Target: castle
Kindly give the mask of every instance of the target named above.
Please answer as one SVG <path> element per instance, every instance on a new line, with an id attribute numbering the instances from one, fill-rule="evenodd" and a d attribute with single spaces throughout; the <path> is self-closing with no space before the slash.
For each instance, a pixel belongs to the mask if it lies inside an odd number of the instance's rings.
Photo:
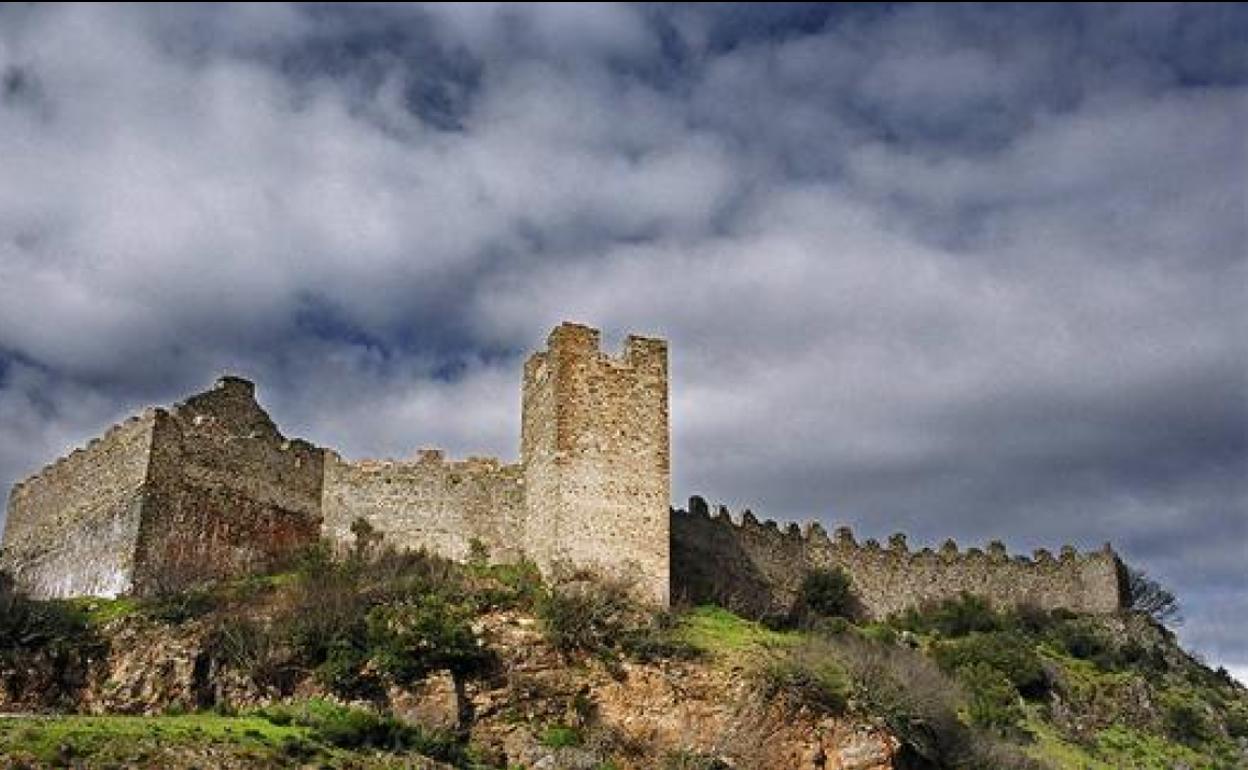
<path id="1" fill-rule="evenodd" d="M 1123 566 L 1109 547 L 1086 555 L 1064 547 L 1059 556 L 1010 557 L 1000 543 L 963 552 L 949 540 L 938 550 L 909 551 L 903 535 L 858 544 L 846 528 L 829 537 L 819 525 L 760 523 L 748 510 L 738 519 L 693 497 L 686 511 L 670 509 L 667 344 L 662 340 L 630 335 L 619 357 L 601 352 L 598 330 L 564 322 L 523 367 L 521 459 L 512 465 L 487 457 L 448 462 L 438 450 L 421 450 L 413 460 L 352 461 L 302 440 L 285 438 L 256 399 L 252 383 L 225 376 L 212 389 L 167 408 L 150 408 L 14 486 L 9 499 L 0 564 L 22 588 L 37 597 L 150 594 L 270 568 L 323 537 L 346 546 L 354 540 L 353 527 L 361 518 L 395 547 L 423 548 L 459 561 L 481 547 L 496 561 L 532 559 L 546 575 L 566 565 L 628 578 L 643 597 L 662 606 L 673 600 L 715 601 L 755 615 L 783 613 L 794 603 L 802 580 L 811 570 L 839 567 L 848 572 L 861 613 L 871 618 L 969 591 L 1002 606 L 1024 603 L 1095 613 L 1111 613 L 1123 606 Z"/>

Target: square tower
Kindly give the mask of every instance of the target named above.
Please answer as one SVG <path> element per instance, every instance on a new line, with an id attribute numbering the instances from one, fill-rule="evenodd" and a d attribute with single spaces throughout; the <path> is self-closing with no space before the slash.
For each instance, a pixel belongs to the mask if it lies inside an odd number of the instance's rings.
<path id="1" fill-rule="evenodd" d="M 669 537 L 670 482 L 667 343 L 663 340 L 629 335 L 622 356 L 613 357 L 601 352 L 599 330 L 564 322 L 549 335 L 547 350 L 534 354 L 524 365 L 522 443 L 526 504 L 526 548 L 545 572 L 560 563 L 596 569 L 605 574 L 634 580 L 641 596 L 665 606 L 669 599 L 670 549 Z"/>

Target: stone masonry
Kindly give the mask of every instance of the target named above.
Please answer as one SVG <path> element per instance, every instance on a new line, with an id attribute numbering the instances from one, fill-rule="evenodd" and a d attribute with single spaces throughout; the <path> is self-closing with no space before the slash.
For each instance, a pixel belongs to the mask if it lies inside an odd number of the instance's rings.
<path id="1" fill-rule="evenodd" d="M 166 409 L 148 409 L 12 488 L 0 564 L 34 597 L 149 594 L 272 568 L 323 537 L 344 547 L 354 541 L 353 525 L 363 519 L 395 548 L 423 548 L 459 561 L 482 549 L 495 561 L 532 560 L 548 576 L 571 569 L 626 578 L 643 598 L 664 606 L 672 600 L 715 601 L 754 615 L 782 614 L 793 607 L 801 581 L 810 570 L 840 567 L 849 573 L 861 614 L 872 618 L 968 590 L 1001 605 L 1027 603 L 1101 614 L 1122 606 L 1122 566 L 1112 551 L 1009 558 L 999 545 L 962 552 L 949 542 L 939 551 L 910 552 L 899 534 L 884 549 L 872 541 L 859 546 L 846 529 L 831 540 L 819 526 L 761 524 L 747 511 L 738 522 L 694 497 L 688 511 L 671 511 L 667 343 L 661 340 L 630 335 L 618 357 L 602 352 L 598 330 L 566 322 L 550 333 L 546 349 L 530 356 L 523 371 L 520 461 L 512 464 L 479 457 L 449 462 L 438 450 L 421 450 L 410 460 L 350 460 L 301 440 L 286 440 L 257 401 L 250 381 L 225 376 L 212 389 Z"/>
<path id="2" fill-rule="evenodd" d="M 871 539 L 859 545 L 848 528 L 839 528 L 831 538 L 819 523 L 781 526 L 773 521 L 760 522 L 748 509 L 737 519 L 721 506 L 712 511 L 701 497 L 693 497 L 687 510 L 673 510 L 671 529 L 674 600 L 698 603 L 714 602 L 750 616 L 785 616 L 794 609 L 802 581 L 811 570 L 842 569 L 849 575 L 858 616 L 879 619 L 907 609 L 969 593 L 987 598 L 998 609 L 1027 604 L 1046 609 L 1062 609 L 1098 615 L 1115 612 L 1123 605 L 1123 565 L 1108 545 L 1096 552 L 1082 554 L 1065 545 L 1057 556 L 1041 548 L 1030 557 L 1008 555 L 1003 544 L 994 540 L 986 549 L 972 548 L 963 551 L 950 539 L 938 549 L 910 550 L 902 533 L 893 534 L 885 547 Z"/>
<path id="3" fill-rule="evenodd" d="M 119 425 L 14 487 L 10 495 L 0 566 L 12 573 L 19 586 L 38 597 L 150 593 L 268 568 L 292 552 L 317 540 L 323 453 L 306 442 L 286 440 L 255 401 L 251 382 L 226 376 L 210 390 L 167 409 L 151 409 Z"/>

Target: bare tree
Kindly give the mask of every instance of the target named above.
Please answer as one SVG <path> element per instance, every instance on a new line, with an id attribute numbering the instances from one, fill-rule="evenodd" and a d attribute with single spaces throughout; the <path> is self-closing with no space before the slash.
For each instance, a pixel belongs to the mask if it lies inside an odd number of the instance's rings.
<path id="1" fill-rule="evenodd" d="M 1127 578 L 1128 609 L 1146 614 L 1159 623 L 1167 625 L 1180 625 L 1183 621 L 1180 604 L 1174 593 L 1156 580 L 1151 578 L 1141 569 L 1127 567 Z"/>

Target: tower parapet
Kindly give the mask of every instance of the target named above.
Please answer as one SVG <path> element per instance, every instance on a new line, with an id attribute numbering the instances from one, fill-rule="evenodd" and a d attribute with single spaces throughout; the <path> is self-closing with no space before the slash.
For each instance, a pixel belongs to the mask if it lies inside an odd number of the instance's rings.
<path id="1" fill-rule="evenodd" d="M 630 335 L 619 357 L 601 352 L 599 331 L 579 324 L 563 323 L 550 334 L 546 350 L 533 354 L 524 367 L 521 452 L 526 494 L 526 542 L 540 567 L 549 571 L 564 563 L 636 580 L 640 594 L 666 605 L 670 572 L 669 537 L 670 477 L 668 413 L 667 344 L 662 340 Z"/>

